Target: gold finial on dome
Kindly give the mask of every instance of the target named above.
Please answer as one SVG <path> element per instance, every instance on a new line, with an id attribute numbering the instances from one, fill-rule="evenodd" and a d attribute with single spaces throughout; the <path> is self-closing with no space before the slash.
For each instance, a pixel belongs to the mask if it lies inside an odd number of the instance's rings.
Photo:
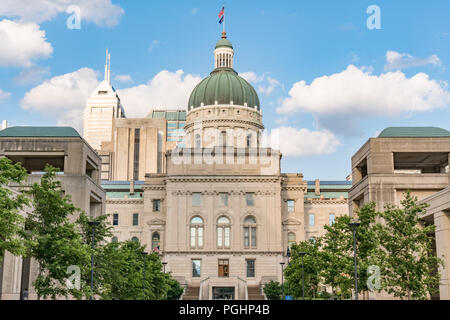
<path id="1" fill-rule="evenodd" d="M 222 39 L 226 39 L 227 38 L 226 33 L 224 30 L 222 33 Z"/>

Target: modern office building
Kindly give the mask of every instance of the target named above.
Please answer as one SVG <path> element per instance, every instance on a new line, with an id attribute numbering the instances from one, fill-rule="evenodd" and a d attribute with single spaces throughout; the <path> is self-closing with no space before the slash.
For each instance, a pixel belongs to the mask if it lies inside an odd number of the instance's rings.
<path id="1" fill-rule="evenodd" d="M 105 205 L 106 193 L 100 185 L 100 173 L 101 159 L 95 151 L 78 133 L 75 129 L 68 127 L 11 127 L 0 131 L 0 157 L 7 157 L 15 163 L 19 162 L 26 168 L 29 175 L 25 185 L 30 185 L 41 180 L 46 163 L 60 169 L 57 177 L 61 182 L 65 194 L 70 195 L 74 205 L 93 217 L 105 214 Z M 0 299 L 20 299 L 20 293 L 28 289 L 30 299 L 36 299 L 36 295 L 32 284 L 36 277 L 38 269 L 37 263 L 33 260 L 13 256 L 8 252 L 0 265 Z M 19 192 L 17 185 L 8 186 L 15 192 Z M 23 212 L 24 216 L 31 209 L 29 208 Z"/>
<path id="2" fill-rule="evenodd" d="M 440 299 L 450 299 L 450 289 L 449 278 L 450 258 L 449 244 L 450 234 L 450 214 L 448 210 L 450 177 L 449 167 L 450 153 L 450 132 L 442 128 L 430 127 L 391 127 L 383 130 L 378 137 L 369 139 L 352 157 L 352 180 L 353 184 L 349 192 L 349 204 L 350 214 L 354 215 L 362 205 L 372 201 L 376 203 L 377 210 L 382 211 L 387 203 L 399 205 L 404 198 L 404 193 L 408 190 L 421 201 L 432 204 L 423 217 L 424 221 L 436 224 L 435 244 L 437 256 L 445 258 L 445 269 L 440 270 L 442 278 L 440 289 Z"/>

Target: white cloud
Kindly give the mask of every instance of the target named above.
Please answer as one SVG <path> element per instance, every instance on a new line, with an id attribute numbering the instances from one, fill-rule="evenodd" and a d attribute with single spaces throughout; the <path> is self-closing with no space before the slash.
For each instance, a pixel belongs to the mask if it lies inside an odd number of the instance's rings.
<path id="1" fill-rule="evenodd" d="M 422 58 L 414 57 L 408 54 L 404 53 L 399 53 L 395 51 L 387 51 L 386 58 L 387 64 L 385 64 L 384 69 L 385 71 L 392 70 L 397 70 L 428 65 L 430 64 L 434 66 L 441 66 L 441 61 L 437 55 L 432 55 L 427 58 Z"/>
<path id="2" fill-rule="evenodd" d="M 65 13 L 69 17 L 70 15 L 66 13 L 67 8 L 72 5 L 78 6 L 81 11 L 81 19 L 93 22 L 98 25 L 103 26 L 113 26 L 118 24 L 120 18 L 125 12 L 119 5 L 113 4 L 111 0 L 23 0 L 0 0 L 0 16 L 19 18 L 23 21 L 30 22 L 39 23 L 53 19 L 60 13 Z"/>
<path id="3" fill-rule="evenodd" d="M 260 76 L 255 73 L 256 72 L 248 71 L 250 72 L 239 73 L 239 77 L 240 76 L 249 82 L 256 83 L 258 83 L 264 80 L 264 75 L 260 75 Z"/>
<path id="4" fill-rule="evenodd" d="M 36 84 L 42 82 L 44 77 L 49 76 L 50 74 L 50 68 L 46 67 L 31 66 L 31 67 L 25 69 L 21 71 L 21 72 L 15 79 L 14 77 L 14 82 L 20 85 Z"/>
<path id="5" fill-rule="evenodd" d="M 157 40 L 153 40 L 149 46 L 148 51 L 151 52 L 156 48 L 159 46 L 159 41 Z"/>
<path id="6" fill-rule="evenodd" d="M 49 58 L 53 51 L 53 49 L 50 43 L 46 41 L 45 32 L 46 31 L 40 30 L 39 25 L 32 23 L 20 23 L 5 19 L 0 22 L 0 41 L 1 45 L 0 56 L 0 65 L 5 66 L 11 66 L 28 67 L 33 64 L 33 60 Z"/>
<path id="7" fill-rule="evenodd" d="M 344 71 L 328 76 L 324 76 L 314 79 L 310 85 L 303 81 L 296 82 L 289 92 L 289 97 L 285 98 L 277 110 L 281 114 L 286 114 L 298 111 L 310 112 L 319 116 L 342 116 L 369 115 L 392 116 L 427 111 L 446 106 L 450 103 L 450 94 L 447 88 L 447 83 L 429 79 L 428 75 L 424 73 L 419 73 L 409 79 L 400 71 L 384 73 L 378 76 L 372 75 L 370 70 L 358 68 L 350 64 Z"/>
<path id="8" fill-rule="evenodd" d="M 197 83 L 201 81 L 200 77 L 189 74 L 184 74 L 183 70 L 179 70 L 175 72 L 171 72 L 163 70 L 147 83 L 126 89 L 118 90 L 118 93 L 124 106 L 127 117 L 134 117 L 145 116 L 150 110 L 158 108 L 165 109 L 186 109 L 190 94 Z"/>
<path id="9" fill-rule="evenodd" d="M 114 79 L 117 81 L 124 83 L 133 82 L 133 80 L 131 76 L 129 75 L 117 75 Z"/>
<path id="10" fill-rule="evenodd" d="M 98 78 L 98 73 L 92 69 L 86 68 L 82 68 L 74 72 L 65 74 L 60 76 L 56 76 L 33 88 L 25 94 L 24 98 L 20 102 L 22 108 L 32 111 L 41 113 L 44 115 L 50 115 L 58 120 L 58 125 L 67 125 L 72 126 L 77 129 L 81 134 L 83 125 L 83 112 L 86 105 L 86 99 L 99 83 Z"/>
<path id="11" fill-rule="evenodd" d="M 269 76 L 267 75 L 270 73 L 266 72 L 264 74 L 260 75 L 252 71 L 248 71 L 250 72 L 239 73 L 240 76 L 249 82 L 253 84 L 258 84 L 257 88 L 258 92 L 266 95 L 270 95 L 275 89 L 278 86 L 284 89 L 284 88 L 280 81 Z"/>
<path id="12" fill-rule="evenodd" d="M 328 130 L 318 131 L 311 131 L 305 128 L 298 129 L 296 128 L 283 126 L 272 130 L 268 139 L 272 147 L 280 150 L 283 155 L 289 157 L 304 157 L 325 154 L 330 154 L 336 151 L 336 149 L 340 144 L 339 140 Z"/>
<path id="13" fill-rule="evenodd" d="M 195 15 L 196 14 L 199 12 L 199 8 L 194 8 L 191 10 L 191 14 Z"/>
<path id="14" fill-rule="evenodd" d="M 0 101 L 2 101 L 10 97 L 11 94 L 8 92 L 6 92 L 1 89 L 0 90 Z"/>

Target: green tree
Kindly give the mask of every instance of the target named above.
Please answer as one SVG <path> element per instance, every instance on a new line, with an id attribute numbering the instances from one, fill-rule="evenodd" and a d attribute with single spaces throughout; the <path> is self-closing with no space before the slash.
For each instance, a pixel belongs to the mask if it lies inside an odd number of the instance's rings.
<path id="1" fill-rule="evenodd" d="M 169 288 L 167 294 L 167 299 L 170 300 L 179 300 L 181 296 L 183 293 L 183 289 L 180 285 L 178 281 L 173 278 L 168 274 L 168 282 Z"/>
<path id="2" fill-rule="evenodd" d="M 322 256 L 320 251 L 321 243 L 321 238 L 317 238 L 314 242 L 309 240 L 300 242 L 291 246 L 291 256 L 289 264 L 284 271 L 286 280 L 286 284 L 294 298 L 298 299 L 302 297 L 302 259 L 300 253 L 302 252 L 306 253 L 303 259 L 305 292 L 305 298 L 315 298 L 318 292 L 320 280 L 320 272 L 323 266 Z"/>
<path id="3" fill-rule="evenodd" d="M 409 191 L 405 193 L 405 197 L 401 204 L 401 208 L 394 205 L 386 205 L 385 210 L 381 215 L 382 219 L 380 226 L 380 237 L 382 261 L 381 268 L 381 278 L 383 289 L 397 297 L 410 299 L 426 299 L 431 295 L 437 292 L 440 278 L 439 272 L 437 272 L 438 267 L 443 264 L 442 259 L 434 255 L 433 248 L 433 237 L 435 229 L 434 225 L 426 225 L 420 219 L 420 215 L 426 212 L 427 204 L 418 202 L 416 197 L 411 196 Z"/>
<path id="4" fill-rule="evenodd" d="M 322 275 L 326 284 L 330 285 L 335 293 L 339 292 L 342 298 L 349 296 L 349 292 L 354 286 L 354 252 L 353 231 L 349 224 L 352 222 L 352 218 L 348 216 L 337 217 L 335 224 L 329 226 L 325 226 L 326 233 L 323 239 L 323 246 L 321 254 L 323 265 L 323 270 Z M 356 230 L 356 243 L 358 282 L 358 291 L 363 293 L 368 292 L 367 281 L 369 276 L 367 268 L 371 265 L 379 265 L 381 260 L 379 253 L 379 237 L 380 227 L 376 220 L 381 214 L 375 210 L 375 203 L 371 202 L 363 206 L 360 210 L 355 213 L 360 224 Z"/>
<path id="5" fill-rule="evenodd" d="M 4 187 L 12 183 L 21 186 L 27 177 L 27 171 L 18 163 L 14 164 L 7 158 L 0 158 L 0 263 L 3 259 L 6 250 L 15 255 L 25 255 L 27 248 L 30 244 L 24 231 L 24 217 L 20 214 L 20 210 L 24 209 L 30 202 L 26 194 L 22 193 L 16 195 L 9 189 Z"/>
<path id="6" fill-rule="evenodd" d="M 353 268 L 354 264 L 353 259 L 353 247 L 352 234 L 349 225 L 352 219 L 348 216 L 343 216 L 335 218 L 335 223 L 331 226 L 325 226 L 326 233 L 322 238 L 322 249 L 320 253 L 321 261 L 323 261 L 322 266 L 321 276 L 323 283 L 331 287 L 333 297 L 343 299 L 348 297 L 351 293 L 351 289 L 354 285 Z"/>
<path id="7" fill-rule="evenodd" d="M 102 295 L 102 291 L 105 290 L 101 271 L 103 266 L 110 262 L 106 260 L 101 260 L 109 257 L 103 254 L 104 251 L 109 239 L 112 235 L 112 225 L 108 221 L 109 215 L 101 215 L 97 217 L 90 217 L 85 212 L 81 212 L 76 222 L 80 230 L 83 241 L 90 249 L 90 254 L 93 254 L 94 258 L 93 289 L 92 296 L 94 297 Z M 86 287 L 85 292 L 89 292 L 89 297 L 91 294 L 90 290 L 91 276 L 91 265 L 89 265 L 84 267 L 81 271 L 81 283 Z M 93 221 L 99 223 L 95 226 L 94 239 L 94 248 L 92 251 L 92 241 L 93 227 L 88 223 Z"/>
<path id="8" fill-rule="evenodd" d="M 155 300 L 166 299 L 169 288 L 168 277 L 170 276 L 162 271 L 162 264 L 157 253 L 153 252 L 145 256 L 143 254 L 145 247 L 139 243 L 134 241 L 127 241 L 125 242 L 113 242 L 106 245 L 98 260 L 99 262 L 96 269 L 100 277 L 103 288 L 100 294 L 102 299 L 129 300 Z M 143 279 L 144 259 L 146 259 L 145 264 L 145 283 Z"/>
<path id="9" fill-rule="evenodd" d="M 29 251 L 30 256 L 38 262 L 39 268 L 37 277 L 33 284 L 39 297 L 55 299 L 59 297 L 67 297 L 72 296 L 79 299 L 89 294 L 89 288 L 82 284 L 81 288 L 68 288 L 67 281 L 70 276 L 67 272 L 69 266 L 77 266 L 82 270 L 89 267 L 90 259 L 90 248 L 84 241 L 80 228 L 69 219 L 81 211 L 72 204 L 70 195 L 64 195 L 60 181 L 56 180 L 56 174 L 59 170 L 48 165 L 45 168 L 45 173 L 41 179 L 40 183 L 34 183 L 28 192 L 32 197 L 32 212 L 26 217 L 26 228 L 34 244 Z"/>
<path id="10" fill-rule="evenodd" d="M 267 283 L 266 283 L 263 289 L 264 291 L 264 293 L 269 300 L 280 300 L 280 298 L 282 294 L 282 290 L 281 285 L 279 282 L 275 281 L 271 281 Z"/>

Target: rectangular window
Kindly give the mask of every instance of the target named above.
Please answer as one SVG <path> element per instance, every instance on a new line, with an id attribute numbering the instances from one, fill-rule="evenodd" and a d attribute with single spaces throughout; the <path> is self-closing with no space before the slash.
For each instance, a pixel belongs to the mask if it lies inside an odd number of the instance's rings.
<path id="1" fill-rule="evenodd" d="M 224 240 L 225 238 L 224 244 L 226 248 L 229 248 L 230 246 L 230 229 L 229 227 L 225 227 L 224 230 Z"/>
<path id="2" fill-rule="evenodd" d="M 315 224 L 315 215 L 313 214 L 309 214 L 309 226 L 314 226 Z"/>
<path id="3" fill-rule="evenodd" d="M 247 277 L 250 278 L 251 278 L 255 277 L 255 260 L 253 259 L 248 259 L 247 261 L 246 259 L 247 271 Z"/>
<path id="4" fill-rule="evenodd" d="M 293 200 L 287 200 L 287 206 L 288 212 L 294 212 L 295 206 L 295 201 Z"/>
<path id="5" fill-rule="evenodd" d="M 138 213 L 134 213 L 133 216 L 133 226 L 138 226 L 139 219 L 139 215 Z"/>
<path id="6" fill-rule="evenodd" d="M 197 231 L 198 235 L 197 234 L 198 247 L 200 247 L 200 249 L 203 245 L 203 229 L 204 228 L 200 227 L 196 229 L 198 230 Z"/>
<path id="7" fill-rule="evenodd" d="M 223 239 L 223 229 L 224 228 L 220 227 L 218 228 L 217 229 L 217 233 L 218 231 L 217 238 L 217 243 L 218 247 L 222 247 Z"/>
<path id="8" fill-rule="evenodd" d="M 133 178 L 135 181 L 139 180 L 139 164 L 140 144 L 140 129 L 138 128 L 135 129 L 134 140 L 134 161 L 133 174 Z"/>
<path id="9" fill-rule="evenodd" d="M 220 193 L 220 202 L 222 206 L 228 206 L 228 193 Z"/>
<path id="10" fill-rule="evenodd" d="M 195 227 L 191 227 L 190 230 L 190 244 L 191 248 L 195 248 L 196 246 L 196 229 Z"/>
<path id="11" fill-rule="evenodd" d="M 329 224 L 330 226 L 334 224 L 335 220 L 335 214 L 333 213 L 332 212 L 329 216 Z"/>
<path id="12" fill-rule="evenodd" d="M 249 247 L 250 245 L 250 238 L 249 231 L 250 233 L 249 227 L 244 227 L 244 247 Z"/>
<path id="13" fill-rule="evenodd" d="M 201 206 L 201 202 L 202 198 L 201 199 L 202 194 L 200 193 L 193 193 L 192 196 L 192 206 Z"/>
<path id="14" fill-rule="evenodd" d="M 153 212 L 159 212 L 160 210 L 160 200 L 158 199 L 154 199 L 153 202 Z"/>
<path id="15" fill-rule="evenodd" d="M 118 213 L 114 213 L 113 216 L 113 224 L 114 226 L 118 226 L 119 221 L 119 217 Z"/>
<path id="16" fill-rule="evenodd" d="M 254 193 L 246 193 L 246 205 L 249 206 L 254 206 Z"/>
<path id="17" fill-rule="evenodd" d="M 193 260 L 192 261 L 192 277 L 200 277 L 201 275 L 201 260 L 197 259 Z"/>
<path id="18" fill-rule="evenodd" d="M 219 277 L 229 277 L 229 260 L 227 259 L 219 259 L 218 261 L 218 265 L 219 269 L 218 272 Z"/>
<path id="19" fill-rule="evenodd" d="M 251 227 L 251 245 L 252 247 L 256 247 L 256 227 Z"/>

